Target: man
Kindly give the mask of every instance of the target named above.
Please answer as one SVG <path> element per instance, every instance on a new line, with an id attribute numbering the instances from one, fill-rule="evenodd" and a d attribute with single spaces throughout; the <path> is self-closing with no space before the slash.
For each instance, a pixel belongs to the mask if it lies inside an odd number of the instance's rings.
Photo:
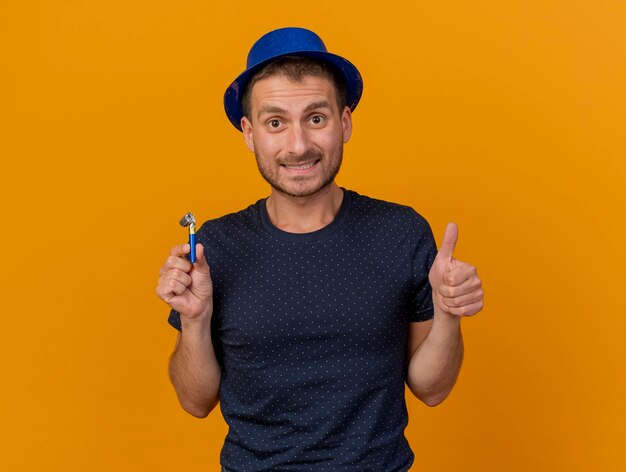
<path id="1" fill-rule="evenodd" d="M 183 408 L 196 417 L 205 417 L 219 401 L 229 430 L 220 458 L 225 471 L 407 471 L 414 459 L 403 432 L 408 422 L 404 394 L 405 381 L 415 396 L 431 407 L 443 401 L 454 385 L 463 359 L 460 317 L 476 314 L 482 307 L 483 292 L 474 266 L 452 259 L 457 226 L 448 225 L 438 255 L 428 223 L 411 208 L 366 197 L 337 186 L 334 179 L 341 165 L 343 145 L 352 133 L 352 113 L 362 94 L 361 76 L 350 62 L 328 52 L 318 35 L 302 28 L 285 28 L 265 34 L 251 49 L 246 70 L 234 81 L 225 94 L 225 109 L 232 124 L 243 132 L 245 143 L 255 154 L 259 170 L 271 187 L 271 195 L 242 211 L 206 222 L 198 232 L 197 261 L 193 266 L 184 256 L 191 250 L 187 244 L 174 247 L 161 270 L 157 293 L 172 309 L 169 322 L 181 331 L 170 364 L 170 376 Z"/>

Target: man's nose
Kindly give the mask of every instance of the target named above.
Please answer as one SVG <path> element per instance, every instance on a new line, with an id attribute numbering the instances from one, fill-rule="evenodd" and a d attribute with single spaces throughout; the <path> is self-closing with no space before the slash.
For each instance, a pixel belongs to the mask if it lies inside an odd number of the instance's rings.
<path id="1" fill-rule="evenodd" d="M 303 155 L 309 149 L 310 145 L 309 137 L 306 130 L 298 124 L 290 127 L 288 131 L 287 146 L 287 153 L 295 155 Z"/>

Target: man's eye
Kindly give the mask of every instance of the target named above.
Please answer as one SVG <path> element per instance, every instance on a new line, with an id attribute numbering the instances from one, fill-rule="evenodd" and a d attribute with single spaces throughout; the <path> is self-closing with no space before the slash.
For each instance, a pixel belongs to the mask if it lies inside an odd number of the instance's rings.
<path id="1" fill-rule="evenodd" d="M 314 124 L 319 124 L 323 121 L 323 117 L 319 115 L 316 115 L 311 118 L 311 122 Z"/>
<path id="2" fill-rule="evenodd" d="M 270 120 L 269 122 L 269 126 L 273 128 L 278 128 L 280 125 L 280 121 L 278 120 Z"/>

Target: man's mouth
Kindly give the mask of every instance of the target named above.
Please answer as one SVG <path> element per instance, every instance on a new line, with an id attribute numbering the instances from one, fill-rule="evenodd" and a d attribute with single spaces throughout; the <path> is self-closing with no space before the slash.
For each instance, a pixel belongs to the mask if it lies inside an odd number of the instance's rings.
<path id="1" fill-rule="evenodd" d="M 281 164 L 285 167 L 289 169 L 300 170 L 305 170 L 310 168 L 316 164 L 319 160 L 320 159 L 306 163 L 297 165 Z"/>

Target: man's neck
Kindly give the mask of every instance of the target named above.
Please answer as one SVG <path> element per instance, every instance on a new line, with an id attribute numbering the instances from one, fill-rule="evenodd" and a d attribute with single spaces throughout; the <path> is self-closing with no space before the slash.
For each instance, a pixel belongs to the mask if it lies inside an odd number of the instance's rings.
<path id="1" fill-rule="evenodd" d="M 309 233 L 320 229 L 331 223 L 337 215 L 343 200 L 343 191 L 334 182 L 314 195 L 303 197 L 293 197 L 274 190 L 265 203 L 268 216 L 273 225 L 284 231 L 294 233 Z"/>

